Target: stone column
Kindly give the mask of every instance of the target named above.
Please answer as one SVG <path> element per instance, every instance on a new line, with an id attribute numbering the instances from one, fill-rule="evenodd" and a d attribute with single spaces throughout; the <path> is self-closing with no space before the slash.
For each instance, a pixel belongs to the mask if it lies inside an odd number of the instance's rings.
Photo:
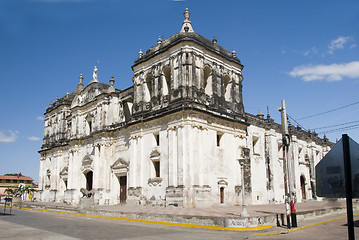
<path id="1" fill-rule="evenodd" d="M 154 97 L 158 97 L 160 89 L 161 89 L 160 86 L 160 79 L 161 81 L 160 75 L 156 73 L 155 77 L 154 75 L 153 78 L 153 95 Z"/>
<path id="2" fill-rule="evenodd" d="M 274 179 L 275 164 L 275 152 L 277 147 L 275 134 L 270 130 L 265 132 L 265 157 L 266 167 L 267 183 L 267 187 L 266 185 L 268 195 L 267 197 L 269 201 L 270 201 L 275 198 L 274 191 L 274 189 L 280 189 L 279 187 L 279 183 L 284 181 L 279 181 L 280 178 L 278 178 L 278 181 Z M 276 171 L 281 173 L 283 171 Z M 276 185 L 276 187 L 273 186 Z M 276 163 L 278 162 L 277 160 Z"/>
<path id="3" fill-rule="evenodd" d="M 139 152 L 139 154 L 138 159 L 139 159 L 137 167 L 138 173 L 137 173 L 140 178 L 139 182 L 137 183 L 137 187 L 145 186 L 147 183 L 149 175 L 148 176 L 148 172 L 145 171 L 148 169 L 149 159 L 150 156 L 149 153 L 146 155 L 144 154 L 144 150 L 145 146 L 144 145 L 146 141 L 142 135 L 142 132 L 138 140 Z"/>
<path id="4" fill-rule="evenodd" d="M 134 188 L 137 186 L 137 179 L 138 175 L 137 171 L 138 151 L 138 137 L 136 136 L 132 136 L 130 139 L 130 148 L 129 148 L 131 156 L 130 157 L 130 162 L 129 171 L 130 169 L 129 177 L 129 181 L 128 186 Z"/>
<path id="5" fill-rule="evenodd" d="M 171 186 L 177 186 L 177 163 L 178 151 L 177 146 L 178 148 L 177 141 L 177 128 L 178 127 L 174 126 L 168 128 L 169 139 L 168 152 L 168 185 Z"/>
<path id="6" fill-rule="evenodd" d="M 316 186 L 315 169 L 315 165 L 316 159 L 315 161 L 316 155 L 315 143 L 311 143 L 309 147 L 311 149 L 311 153 L 312 157 L 310 159 L 310 184 L 312 192 L 312 198 L 315 199 L 317 198 L 316 193 Z"/>
<path id="7" fill-rule="evenodd" d="M 69 154 L 68 171 L 67 188 L 68 189 L 72 189 L 73 176 L 72 172 L 74 167 L 73 164 L 73 160 L 74 150 L 70 149 L 72 150 L 69 150 Z"/>
<path id="8" fill-rule="evenodd" d="M 201 175 L 202 169 L 201 163 L 202 161 L 203 155 L 203 151 L 201 143 L 201 131 L 199 126 L 194 125 L 192 129 L 193 134 L 192 138 L 194 142 L 193 141 L 192 145 L 195 144 L 193 148 L 194 156 L 189 162 L 190 180 L 190 185 L 199 185 L 199 176 Z"/>
<path id="9" fill-rule="evenodd" d="M 107 175 L 108 172 L 106 168 L 107 156 L 106 157 L 107 148 L 106 144 L 99 144 L 100 149 L 99 150 L 99 157 L 97 160 L 99 169 L 97 178 L 99 183 L 98 187 L 101 188 L 105 188 L 106 183 L 106 179 L 110 176 Z"/>
<path id="10" fill-rule="evenodd" d="M 42 155 L 41 154 L 40 160 L 39 173 L 38 190 L 43 190 L 44 188 L 44 182 L 43 184 L 44 178 L 44 174 L 46 174 L 46 171 L 44 169 L 44 165 L 45 157 Z"/>
<path id="11" fill-rule="evenodd" d="M 96 144 L 93 146 L 95 151 L 93 162 L 93 189 L 96 189 L 101 187 L 100 182 L 100 177 L 99 177 L 101 173 L 100 166 L 100 160 L 101 148 L 102 148 L 101 144 Z"/>
<path id="12" fill-rule="evenodd" d="M 207 157 L 208 155 L 208 151 L 210 151 L 211 147 L 207 145 L 206 138 L 208 142 L 208 132 L 206 132 L 204 128 L 200 127 L 202 128 L 197 128 L 197 136 L 198 142 L 197 140 L 198 148 L 198 158 L 196 162 L 196 168 L 198 171 L 198 175 L 197 177 L 195 172 L 195 181 L 196 181 L 195 185 L 203 186 L 206 181 L 208 184 L 207 177 L 203 175 L 205 175 L 209 174 L 205 171 L 208 159 Z M 204 150 L 204 149 L 204 144 L 205 142 L 206 150 Z"/>
<path id="13" fill-rule="evenodd" d="M 186 90 L 186 94 L 188 97 L 192 97 L 192 88 L 194 79 L 193 78 L 193 72 L 192 59 L 193 55 L 192 52 L 187 52 L 188 56 L 186 58 L 186 63 L 185 80 L 186 78 L 185 85 L 186 89 L 188 89 L 188 93 Z"/>
<path id="14" fill-rule="evenodd" d="M 177 130 L 177 150 L 178 148 L 177 155 L 176 164 L 177 170 L 176 168 L 177 181 L 176 186 L 183 185 L 183 163 L 186 162 L 187 158 L 188 150 L 187 146 L 188 142 L 187 140 L 190 139 L 185 137 L 185 130 L 183 126 L 179 126 Z"/>
<path id="15" fill-rule="evenodd" d="M 176 84 L 177 79 L 178 69 L 177 57 L 172 57 L 170 61 L 171 61 L 171 80 L 170 78 L 171 83 L 171 85 L 170 83 L 172 89 L 176 89 L 177 87 L 177 82 Z"/>
<path id="16" fill-rule="evenodd" d="M 168 95 L 169 89 L 168 91 L 167 83 L 165 77 L 163 73 L 161 73 L 159 77 L 159 84 L 160 82 L 159 92 L 162 97 L 166 95 Z M 161 98 L 161 102 L 162 104 L 162 100 Z"/>
<path id="17" fill-rule="evenodd" d="M 59 169 L 59 165 L 58 167 L 59 161 L 59 152 L 56 152 L 56 153 L 52 161 L 52 165 L 51 180 L 51 189 L 49 190 L 57 190 L 58 188 Z"/>

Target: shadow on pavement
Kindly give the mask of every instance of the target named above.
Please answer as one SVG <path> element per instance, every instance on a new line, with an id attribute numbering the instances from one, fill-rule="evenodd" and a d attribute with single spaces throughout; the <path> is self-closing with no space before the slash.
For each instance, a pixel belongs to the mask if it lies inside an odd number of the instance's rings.
<path id="1" fill-rule="evenodd" d="M 354 227 L 359 227 L 359 220 L 355 220 L 357 221 L 354 221 Z M 343 226 L 348 226 L 347 222 L 346 224 L 341 225 Z"/>

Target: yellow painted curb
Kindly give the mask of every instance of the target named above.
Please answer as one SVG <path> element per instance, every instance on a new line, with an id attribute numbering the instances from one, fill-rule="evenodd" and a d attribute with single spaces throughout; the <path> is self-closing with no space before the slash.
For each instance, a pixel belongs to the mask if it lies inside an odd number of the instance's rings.
<path id="1" fill-rule="evenodd" d="M 266 233 L 256 234 L 252 234 L 252 236 L 264 236 L 277 235 L 284 234 L 298 230 L 310 227 L 316 226 L 318 225 L 332 222 L 347 218 L 345 215 L 344 217 L 342 217 L 325 221 L 308 225 L 291 229 L 285 230 L 286 231 L 276 232 Z M 359 214 L 359 213 L 355 214 L 352 216 L 358 216 Z"/>
<path id="2" fill-rule="evenodd" d="M 17 207 L 13 206 L 13 208 L 14 208 L 37 211 L 56 213 L 72 215 L 91 217 L 97 218 L 108 219 L 126 221 L 145 223 L 157 224 L 173 226 L 188 227 L 196 228 L 211 229 L 217 230 L 232 231 L 247 231 L 260 230 L 267 229 L 273 227 L 273 225 L 265 225 L 257 227 L 242 227 L 244 228 L 236 227 L 223 227 L 206 225 L 194 224 L 177 223 L 147 220 L 135 219 L 125 218 L 113 217 L 96 215 L 88 214 L 74 213 L 70 212 L 66 212 L 51 210 L 33 208 Z"/>

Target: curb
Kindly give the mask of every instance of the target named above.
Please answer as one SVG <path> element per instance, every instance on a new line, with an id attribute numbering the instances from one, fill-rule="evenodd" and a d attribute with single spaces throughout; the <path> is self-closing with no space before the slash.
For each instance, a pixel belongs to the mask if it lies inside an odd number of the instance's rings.
<path id="1" fill-rule="evenodd" d="M 97 211 L 88 211 L 90 212 L 94 212 L 93 214 L 85 213 L 82 211 L 78 212 L 78 210 L 72 209 L 70 211 L 66 211 L 50 210 L 50 208 L 45 209 L 41 208 L 27 207 L 23 207 L 13 206 L 13 208 L 36 211 L 55 213 L 82 216 L 97 218 L 117 220 L 123 221 L 138 222 L 143 223 L 158 224 L 172 226 L 186 227 L 195 228 L 207 229 L 227 231 L 254 231 L 266 229 L 273 227 L 272 225 L 267 225 L 248 227 L 226 227 L 211 225 L 194 224 L 188 223 L 173 222 L 167 221 L 146 220 L 144 219 L 128 218 L 109 216 L 104 215 L 100 213 L 99 215 Z M 191 218 L 198 218 L 196 216 Z"/>
<path id="2" fill-rule="evenodd" d="M 287 234 L 287 233 L 303 229 L 319 225 L 336 221 L 347 218 L 347 216 L 343 216 L 345 217 L 341 217 L 333 219 L 320 222 L 303 226 L 286 230 L 285 231 L 271 232 L 266 233 L 252 234 L 252 236 L 270 236 L 274 235 Z M 357 213 L 353 215 L 358 217 L 359 213 Z"/>
<path id="3" fill-rule="evenodd" d="M 142 212 L 126 212 L 113 210 L 86 208 L 81 208 L 74 206 L 70 207 L 64 206 L 59 206 L 43 205 L 29 202 L 27 203 L 22 203 L 20 208 L 26 209 L 52 212 L 68 214 L 73 214 L 87 216 L 120 220 L 125 221 L 132 221 L 146 223 L 169 225 L 176 226 L 223 230 L 236 231 L 254 231 L 266 229 L 276 226 L 281 226 L 286 225 L 285 218 L 281 217 L 283 213 L 268 212 L 265 216 L 255 216 L 243 218 L 234 216 L 225 216 L 221 217 L 215 216 L 199 216 L 185 215 L 165 214 L 161 214 Z M 345 207 L 331 207 L 333 208 L 317 209 L 297 212 L 298 222 L 308 217 L 321 216 L 326 214 L 343 212 L 347 211 Z"/>

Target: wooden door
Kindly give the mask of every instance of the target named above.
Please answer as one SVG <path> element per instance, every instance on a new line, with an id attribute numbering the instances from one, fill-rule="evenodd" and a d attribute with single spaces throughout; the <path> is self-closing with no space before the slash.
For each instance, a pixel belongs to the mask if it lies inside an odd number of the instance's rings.
<path id="1" fill-rule="evenodd" d="M 120 176 L 120 203 L 126 203 L 127 197 L 127 178 L 126 176 L 122 176 L 121 178 Z"/>
<path id="2" fill-rule="evenodd" d="M 224 187 L 221 187 L 220 190 L 220 203 L 224 203 Z"/>

